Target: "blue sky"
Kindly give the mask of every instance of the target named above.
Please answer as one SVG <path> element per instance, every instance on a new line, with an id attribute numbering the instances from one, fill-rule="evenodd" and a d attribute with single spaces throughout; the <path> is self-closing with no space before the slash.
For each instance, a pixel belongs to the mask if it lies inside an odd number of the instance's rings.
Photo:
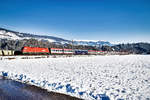
<path id="1" fill-rule="evenodd" d="M 61 37 L 66 39 L 89 40 L 104 40 L 109 41 L 113 43 L 141 42 L 150 42 L 150 0 L 0 0 L 0 27 L 6 28 L 14 30 L 21 32 L 26 32 L 36 34 L 56 36 Z"/>

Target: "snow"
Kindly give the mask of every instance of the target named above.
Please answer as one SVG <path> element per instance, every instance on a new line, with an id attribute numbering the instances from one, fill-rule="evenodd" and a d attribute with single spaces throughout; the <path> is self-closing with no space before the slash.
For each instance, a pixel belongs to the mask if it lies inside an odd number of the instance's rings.
<path id="1" fill-rule="evenodd" d="M 12 32 L 8 32 L 1 30 L 0 31 L 0 38 L 2 39 L 6 39 L 17 40 L 30 39 L 34 37 L 20 37 L 14 33 Z M 56 40 L 52 39 L 38 38 L 34 38 L 37 39 L 40 41 L 41 40 L 48 40 L 50 42 L 56 42 Z M 18 32 L 18 34 L 19 34 L 19 33 Z"/>
<path id="2" fill-rule="evenodd" d="M 12 32 L 8 32 L 0 30 L 0 38 L 3 39 L 11 39 L 16 40 L 17 39 L 21 39 L 21 38 Z"/>
<path id="3" fill-rule="evenodd" d="M 31 59 L 18 59 L 8 60 L 4 59 L 0 60 L 0 75 L 16 80 L 23 82 L 41 87 L 51 91 L 62 93 L 81 98 L 89 100 L 95 100 L 95 99 L 99 100 L 103 98 L 108 96 L 112 100 L 122 100 L 126 99 L 131 100 L 149 100 L 150 98 L 150 55 L 130 55 L 122 56 L 104 56 L 76 57 L 54 58 Z"/>
<path id="4" fill-rule="evenodd" d="M 84 42 L 92 42 L 103 41 L 101 40 L 81 40 L 75 39 L 72 41 Z"/>
<path id="5" fill-rule="evenodd" d="M 50 42 L 58 42 L 56 40 L 52 39 L 39 38 L 34 38 L 37 39 L 40 41 L 42 40 L 46 40 Z"/>

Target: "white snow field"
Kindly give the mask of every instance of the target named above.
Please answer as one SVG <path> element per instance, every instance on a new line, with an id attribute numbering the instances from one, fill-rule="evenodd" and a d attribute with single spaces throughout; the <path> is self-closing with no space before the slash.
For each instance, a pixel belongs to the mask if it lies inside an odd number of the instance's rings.
<path id="1" fill-rule="evenodd" d="M 150 55 L 131 55 L 117 56 L 102 56 L 80 57 L 75 57 L 57 58 L 53 58 L 31 59 L 22 59 L 4 60 L 0 60 L 0 75 L 11 79 L 16 80 L 23 82 L 41 87 L 51 91 L 62 93 L 81 98 L 88 100 L 101 100 L 104 96 L 108 96 L 112 100 L 150 100 Z"/>

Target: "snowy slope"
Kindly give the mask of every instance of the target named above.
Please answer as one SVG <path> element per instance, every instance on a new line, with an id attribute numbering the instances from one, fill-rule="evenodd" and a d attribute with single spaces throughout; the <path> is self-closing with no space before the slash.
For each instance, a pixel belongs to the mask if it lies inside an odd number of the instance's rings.
<path id="1" fill-rule="evenodd" d="M 12 39 L 16 40 L 17 39 L 22 39 L 14 33 L 12 32 L 7 32 L 4 30 L 0 30 L 0 38 L 3 39 Z"/>
<path id="2" fill-rule="evenodd" d="M 99 100 L 106 95 L 112 100 L 149 100 L 150 98 L 150 55 L 128 55 L 126 56 L 103 56 L 81 57 L 59 58 L 54 58 L 32 59 L 27 59 L 5 60 L 0 60 L 0 74 L 9 78 L 22 81 L 48 89 L 49 91 L 53 91 L 67 94 L 85 99 L 91 100 L 91 99 L 95 100 L 95 99 Z"/>
<path id="3" fill-rule="evenodd" d="M 56 37 L 51 36 L 37 35 L 25 33 L 21 33 L 5 29 L 1 28 L 0 29 L 0 39 L 4 39 L 15 40 L 30 39 L 32 38 L 40 40 L 46 40 L 50 42 L 54 42 L 60 44 L 66 44 L 64 43 L 68 44 L 71 44 L 72 42 L 70 39 L 68 39 L 68 40 Z M 80 41 L 74 40 L 76 41 L 73 41 L 73 44 L 76 45 L 82 45 L 95 46 L 99 46 L 97 47 L 104 45 L 110 45 L 112 44 L 106 41 L 86 41 L 82 40 L 84 41 Z"/>
<path id="4" fill-rule="evenodd" d="M 26 33 L 21 33 L 9 30 L 1 28 L 0 29 L 0 39 L 6 39 L 15 40 L 30 39 L 32 38 L 40 40 L 46 40 L 50 42 L 58 42 L 64 44 L 64 43 L 68 43 L 69 41 L 64 39 L 51 36 L 47 36 L 37 35 Z"/>

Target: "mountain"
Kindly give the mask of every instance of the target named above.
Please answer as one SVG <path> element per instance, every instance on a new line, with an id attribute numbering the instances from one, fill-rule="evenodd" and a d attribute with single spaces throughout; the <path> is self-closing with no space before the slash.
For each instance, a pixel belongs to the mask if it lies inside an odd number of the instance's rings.
<path id="1" fill-rule="evenodd" d="M 138 54 L 150 54 L 150 43 L 140 43 L 122 44 L 112 45 L 110 42 L 104 41 L 81 40 L 73 40 L 73 41 L 51 36 L 37 35 L 26 33 L 22 33 L 6 29 L 2 28 L 0 28 L 0 49 L 9 50 L 15 50 L 20 51 L 22 47 L 27 46 L 43 47 L 47 47 L 52 48 L 50 47 L 57 48 L 72 48 L 72 45 L 71 45 L 73 42 L 73 48 L 76 49 L 98 50 L 101 50 L 123 52 L 121 51 L 126 52 Z"/>
<path id="2" fill-rule="evenodd" d="M 82 45 L 91 46 L 95 46 L 100 47 L 104 45 L 112 46 L 113 45 L 109 42 L 105 41 L 96 41 L 88 40 L 90 41 L 81 40 L 79 41 L 75 41 L 73 42 L 75 46 L 76 45 Z"/>
<path id="3" fill-rule="evenodd" d="M 63 43 L 61 44 L 68 43 L 71 41 L 67 40 L 60 38 L 51 36 L 37 35 L 26 33 L 22 33 L 14 31 L 8 30 L 9 29 L 0 28 L 0 39 L 16 40 L 30 39 L 45 40 L 49 41 L 50 42 Z"/>
<path id="4" fill-rule="evenodd" d="M 82 45 L 91 46 L 95 46 L 99 47 L 105 45 L 111 46 L 112 44 L 110 42 L 104 41 L 81 41 L 83 40 L 79 41 L 75 41 L 67 40 L 65 39 L 52 36 L 38 35 L 31 34 L 27 33 L 22 33 L 6 29 L 2 28 L 0 28 L 0 39 L 15 40 L 31 39 L 35 39 L 41 41 L 39 40 L 52 42 L 58 44 L 71 44 L 73 43 L 75 45 Z"/>

